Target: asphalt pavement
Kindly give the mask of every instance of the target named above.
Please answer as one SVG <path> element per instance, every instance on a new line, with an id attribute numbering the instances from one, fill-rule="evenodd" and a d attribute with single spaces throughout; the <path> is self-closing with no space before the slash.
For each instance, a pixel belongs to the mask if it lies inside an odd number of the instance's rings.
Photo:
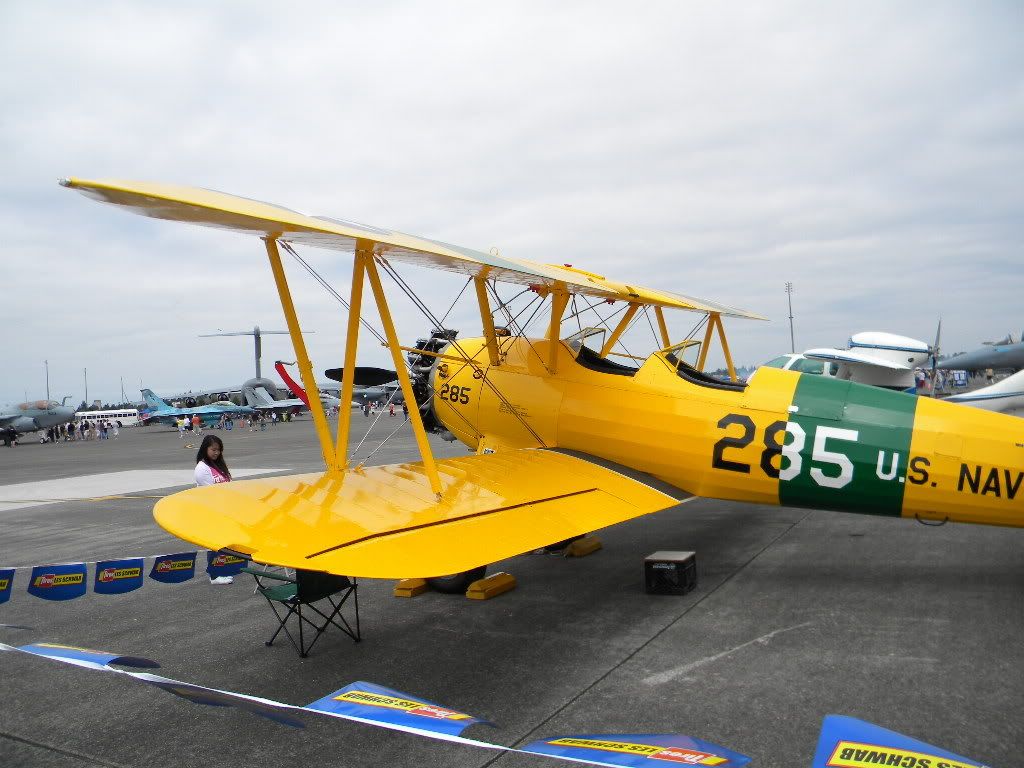
<path id="1" fill-rule="evenodd" d="M 518 588 L 488 602 L 430 593 L 411 599 L 392 598 L 393 581 L 361 580 L 362 643 L 328 633 L 304 660 L 285 642 L 263 645 L 276 624 L 248 577 L 215 587 L 204 577 L 176 585 L 151 582 L 124 596 L 88 595 L 70 602 L 47 602 L 25 594 L 27 572 L 18 571 L 11 601 L 0 606 L 0 621 L 31 629 L 0 628 L 0 643 L 50 642 L 96 648 L 155 659 L 166 677 L 302 705 L 358 679 L 378 683 L 490 720 L 496 727 L 473 725 L 464 735 L 511 746 L 555 734 L 680 732 L 710 740 L 751 756 L 755 766 L 810 766 L 822 717 L 830 712 L 862 718 L 1000 768 L 1021 765 L 1024 733 L 1024 530 L 955 525 L 927 527 L 911 521 L 700 500 L 598 532 L 604 549 L 583 559 L 529 553 L 491 566 L 517 576 Z M 553 759 L 490 752 L 315 716 L 302 716 L 306 728 L 295 730 L 234 709 L 202 707 L 133 681 L 15 653 L 0 653 L 0 766 L 275 765 L 404 766 L 555 766 Z M 196 455 L 171 430 L 125 428 L 117 441 L 0 448 L 0 501 L 4 487 L 28 483 L 44 503 L 29 507 L 0 502 L 0 567 L 173 553 L 189 546 L 160 530 L 150 515 L 156 498 L 176 489 L 155 487 L 102 496 L 103 474 L 191 469 Z M 255 472 L 311 472 L 321 467 L 311 422 L 307 419 L 259 432 L 223 432 L 230 467 Z M 643 592 L 642 559 L 655 550 L 696 550 L 700 584 L 686 596 L 650 596 Z M 399 422 L 384 414 L 359 452 L 374 464 L 416 460 L 415 445 L 407 428 L 380 444 Z M 81 478 L 82 496 L 70 501 L 47 501 L 48 480 L 68 494 L 67 478 Z M 465 447 L 434 441 L 437 456 L 462 455 Z M 370 420 L 354 414 L 353 439 L 362 439 Z"/>

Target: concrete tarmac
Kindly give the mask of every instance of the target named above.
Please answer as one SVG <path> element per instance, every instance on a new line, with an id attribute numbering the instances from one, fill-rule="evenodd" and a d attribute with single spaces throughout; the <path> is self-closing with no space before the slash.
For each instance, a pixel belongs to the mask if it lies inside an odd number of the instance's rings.
<path id="1" fill-rule="evenodd" d="M 605 548 L 581 560 L 529 553 L 491 567 L 515 574 L 519 588 L 488 602 L 430 593 L 406 601 L 391 597 L 392 581 L 360 581 L 362 643 L 328 632 L 305 660 L 284 640 L 264 646 L 276 623 L 248 577 L 227 586 L 211 586 L 205 575 L 176 586 L 151 582 L 122 596 L 92 595 L 59 604 L 27 595 L 28 571 L 18 571 L 11 600 L 0 607 L 0 621 L 32 629 L 0 628 L 0 643 L 54 642 L 153 658 L 166 677 L 302 705 L 358 679 L 374 682 L 491 720 L 499 727 L 472 726 L 465 736 L 512 746 L 553 734 L 679 732 L 707 739 L 752 756 L 756 766 L 810 766 L 822 717 L 832 712 L 862 718 L 1000 768 L 1024 764 L 1024 530 L 957 525 L 928 527 L 904 520 L 699 500 L 599 532 Z M 97 673 L 15 653 L 0 653 L 0 766 L 49 766 L 230 765 L 447 766 L 464 768 L 565 765 L 545 758 L 491 752 L 304 714 L 305 729 L 295 730 L 234 709 L 202 707 L 117 675 Z M 123 429 L 117 442 L 0 447 L 0 486 L 56 480 L 81 477 L 82 499 L 0 510 L 0 567 L 168 553 L 190 548 L 157 527 L 150 516 L 155 497 L 175 490 L 154 488 L 98 500 L 90 476 L 131 471 L 191 469 L 196 455 L 171 430 Z M 312 426 L 308 419 L 259 433 L 221 432 L 231 467 L 306 473 L 321 468 Z M 642 558 L 655 550 L 696 550 L 700 585 L 686 597 L 643 594 Z M 388 440 L 368 463 L 416 460 L 415 445 L 407 428 Z M 399 421 L 383 416 L 359 454 L 374 450 Z M 434 441 L 438 456 L 463 455 L 465 447 Z M 361 439 L 369 422 L 360 414 L 353 417 L 353 439 Z"/>

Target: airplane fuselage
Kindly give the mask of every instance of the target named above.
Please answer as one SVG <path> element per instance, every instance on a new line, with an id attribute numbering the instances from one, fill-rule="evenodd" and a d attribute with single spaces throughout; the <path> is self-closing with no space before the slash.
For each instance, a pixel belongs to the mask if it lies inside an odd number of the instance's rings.
<path id="1" fill-rule="evenodd" d="M 982 371 L 987 369 L 1000 370 L 1019 370 L 1024 368 L 1024 341 L 1015 343 L 987 345 L 983 347 L 939 362 L 938 368 L 952 370 Z"/>
<path id="2" fill-rule="evenodd" d="M 461 348 L 479 363 L 478 370 L 452 362 L 431 373 L 437 419 L 467 446 L 478 451 L 511 447 L 556 447 L 584 452 L 649 474 L 696 495 L 761 503 L 994 525 L 1024 526 L 1024 432 L 1019 419 L 850 382 L 768 368 L 759 369 L 747 386 L 716 383 L 687 368 L 682 376 L 665 354 L 655 353 L 629 372 L 590 353 L 577 360 L 571 347 L 559 341 L 556 375 L 547 371 L 548 341 L 516 338 L 503 342 L 501 364 L 490 366 L 483 339 L 458 340 Z"/>

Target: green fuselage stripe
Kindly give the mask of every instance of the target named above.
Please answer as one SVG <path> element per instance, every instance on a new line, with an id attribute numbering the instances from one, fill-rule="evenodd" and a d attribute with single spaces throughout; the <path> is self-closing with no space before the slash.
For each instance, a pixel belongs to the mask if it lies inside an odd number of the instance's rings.
<path id="1" fill-rule="evenodd" d="M 781 458 L 783 471 L 779 486 L 780 504 L 787 505 L 897 516 L 901 513 L 917 397 L 905 393 L 812 375 L 801 375 L 793 400 L 794 410 L 788 422 L 797 425 L 804 433 L 804 444 L 799 453 L 799 471 L 788 480 L 786 469 L 791 461 L 785 456 Z M 785 438 L 789 445 L 800 439 L 791 434 Z"/>

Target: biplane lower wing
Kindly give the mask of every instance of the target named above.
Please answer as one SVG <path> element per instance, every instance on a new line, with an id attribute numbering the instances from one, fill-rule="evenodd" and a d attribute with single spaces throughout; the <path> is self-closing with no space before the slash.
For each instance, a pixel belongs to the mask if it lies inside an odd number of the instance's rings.
<path id="1" fill-rule="evenodd" d="M 213 550 L 228 549 L 248 555 L 258 562 L 370 578 L 431 577 L 461 572 L 674 505 L 690 495 L 646 476 L 581 454 L 537 449 L 521 449 L 437 461 L 443 489 L 439 499 L 432 491 L 422 463 L 380 466 L 339 472 L 258 479 L 192 489 L 161 500 L 153 512 L 159 524 L 170 533 Z"/>

